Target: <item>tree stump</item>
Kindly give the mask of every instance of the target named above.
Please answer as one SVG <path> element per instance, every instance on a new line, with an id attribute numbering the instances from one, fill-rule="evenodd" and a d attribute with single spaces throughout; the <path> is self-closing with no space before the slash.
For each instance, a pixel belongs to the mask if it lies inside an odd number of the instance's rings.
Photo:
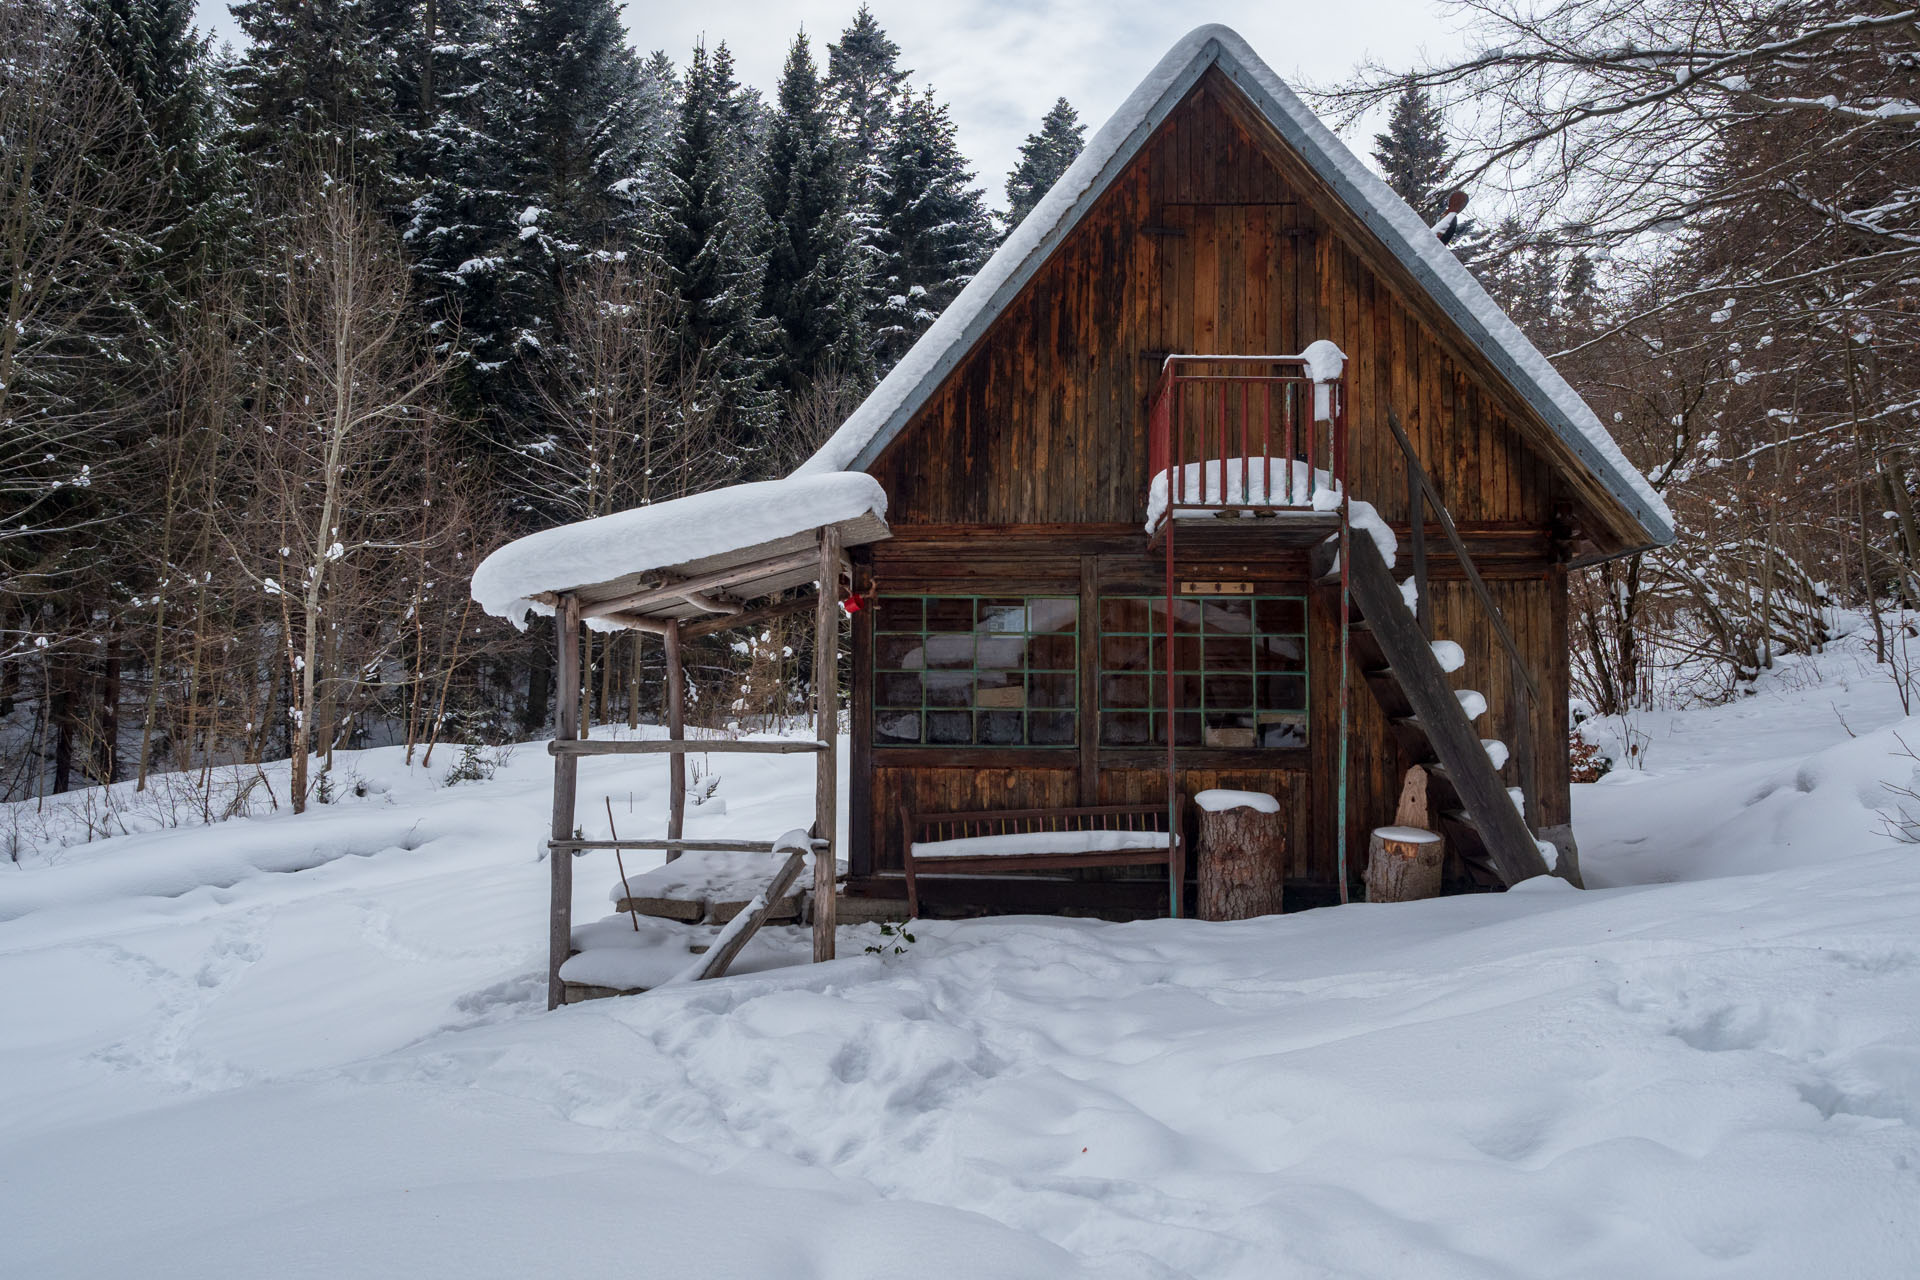
<path id="1" fill-rule="evenodd" d="M 1195 796 L 1199 825 L 1198 917 L 1210 921 L 1235 920 L 1282 912 L 1283 905 L 1285 826 L 1278 802 L 1271 796 L 1252 792 L 1204 791 Z"/>
<path id="2" fill-rule="evenodd" d="M 1441 838 L 1431 831 L 1409 826 L 1375 828 L 1371 835 L 1365 880 L 1368 902 L 1406 902 L 1437 896 L 1440 890 L 1444 848 Z"/>

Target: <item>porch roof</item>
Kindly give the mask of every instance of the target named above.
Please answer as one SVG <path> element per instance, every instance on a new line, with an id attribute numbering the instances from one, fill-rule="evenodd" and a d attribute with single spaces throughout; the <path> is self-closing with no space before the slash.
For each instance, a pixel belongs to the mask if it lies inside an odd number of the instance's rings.
<path id="1" fill-rule="evenodd" d="M 744 603 L 813 583 L 820 574 L 819 536 L 824 529 L 837 528 L 843 548 L 887 539 L 886 496 L 878 481 L 863 473 L 838 472 L 735 485 L 544 530 L 507 544 L 486 557 L 472 577 L 472 596 L 487 612 L 523 627 L 530 612 L 551 616 L 561 595 L 575 595 L 590 628 L 657 630 L 668 621 L 736 613 Z"/>

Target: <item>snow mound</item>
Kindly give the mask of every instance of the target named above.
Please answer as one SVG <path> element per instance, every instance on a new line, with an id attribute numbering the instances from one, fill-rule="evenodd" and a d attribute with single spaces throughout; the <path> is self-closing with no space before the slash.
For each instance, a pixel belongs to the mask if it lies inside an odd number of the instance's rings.
<path id="1" fill-rule="evenodd" d="M 1234 808 L 1249 808 L 1264 813 L 1274 813 L 1279 811 L 1279 801 L 1270 794 L 1252 791 L 1215 788 L 1200 791 L 1192 799 L 1199 808 L 1209 811 L 1221 811 Z"/>

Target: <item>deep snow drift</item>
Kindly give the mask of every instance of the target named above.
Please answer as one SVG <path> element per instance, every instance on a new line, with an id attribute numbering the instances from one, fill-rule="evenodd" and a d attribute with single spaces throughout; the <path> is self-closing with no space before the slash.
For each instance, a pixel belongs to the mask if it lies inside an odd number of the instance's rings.
<path id="1" fill-rule="evenodd" d="M 1912 1276 L 1920 1267 L 1920 850 L 1885 834 L 1916 762 L 1900 755 L 1891 686 L 1844 653 L 1791 669 L 1752 700 L 1609 727 L 1638 741 L 1648 768 L 1577 790 L 1577 827 L 1593 891 L 1544 879 L 1505 895 L 1332 909 L 1230 925 L 1025 919 L 917 925 L 904 954 L 862 955 L 877 929 L 848 929 L 835 965 L 754 971 L 716 983 L 542 1012 L 546 754 L 525 747 L 490 780 L 448 788 L 387 752 L 362 753 L 352 767 L 379 787 L 308 814 L 154 832 L 32 856 L 0 878 L 0 1273 L 10 1276 L 1182 1276 Z M 804 758 L 717 758 L 727 814 L 689 818 L 715 832 L 769 837 L 811 806 Z M 582 812 L 638 829 L 660 808 L 661 764 L 586 760 Z M 605 916 L 614 865 L 596 855 L 578 863 L 579 921 Z"/>

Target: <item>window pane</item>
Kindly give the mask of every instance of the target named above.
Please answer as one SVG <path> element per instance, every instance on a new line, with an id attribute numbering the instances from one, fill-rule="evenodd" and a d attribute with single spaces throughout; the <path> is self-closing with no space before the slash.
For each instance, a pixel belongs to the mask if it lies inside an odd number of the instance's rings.
<path id="1" fill-rule="evenodd" d="M 931 598 L 926 601 L 926 630 L 930 632 L 972 632 L 974 628 L 974 601 L 967 597 L 955 598 Z"/>
<path id="2" fill-rule="evenodd" d="M 1150 745 L 1153 741 L 1150 718 L 1146 712 L 1102 712 L 1100 720 L 1102 745 L 1119 747 Z"/>
<path id="3" fill-rule="evenodd" d="M 921 742 L 921 715 L 917 712 L 884 711 L 876 714 L 874 721 L 875 740 L 880 743 L 913 745 Z"/>
<path id="4" fill-rule="evenodd" d="M 1297 599 L 1286 598 L 1282 599 L 1262 599 L 1256 602 L 1256 615 L 1257 629 L 1264 633 L 1301 633 L 1305 632 L 1303 602 Z"/>
<path id="5" fill-rule="evenodd" d="M 1146 671 L 1148 667 L 1150 645 L 1148 636 L 1113 636 L 1109 635 L 1101 638 L 1102 668 L 1109 671 Z"/>
<path id="6" fill-rule="evenodd" d="M 1020 711 L 994 711 L 980 713 L 977 718 L 978 726 L 978 742 L 985 745 L 1021 745 L 1023 740 L 1024 717 Z"/>
<path id="7" fill-rule="evenodd" d="M 1023 633 L 1029 629 L 1027 624 L 1028 614 L 1026 602 L 1022 599 L 983 599 L 978 602 L 979 631 L 996 633 Z"/>
<path id="8" fill-rule="evenodd" d="M 877 691 L 876 704 L 882 707 L 904 707 L 918 709 L 923 702 L 922 678 L 917 674 L 881 673 L 877 679 Z"/>
<path id="9" fill-rule="evenodd" d="M 1117 708 L 1145 708 L 1152 705 L 1153 682 L 1147 676 L 1117 675 L 1104 675 L 1101 680 L 1101 702 L 1103 706 Z"/>
<path id="10" fill-rule="evenodd" d="M 883 670 L 916 670 L 925 667 L 925 641 L 920 635 L 905 636 L 881 636 L 876 639 L 876 668 Z"/>
<path id="11" fill-rule="evenodd" d="M 1103 633 L 1145 633 L 1156 630 L 1155 616 L 1150 610 L 1147 600 L 1134 598 L 1110 597 L 1101 601 L 1101 624 Z"/>
<path id="12" fill-rule="evenodd" d="M 1269 675 L 1259 677 L 1259 708 L 1264 711 L 1304 710 L 1306 706 L 1306 679 L 1301 676 L 1278 676 Z"/>
<path id="13" fill-rule="evenodd" d="M 940 711 L 927 713 L 927 742 L 936 745 L 972 745 L 972 713 L 967 711 Z"/>
<path id="14" fill-rule="evenodd" d="M 1027 704 L 1032 707 L 1071 708 L 1075 702 L 1077 675 L 1069 673 L 1031 674 L 1027 680 L 1028 697 Z"/>
<path id="15" fill-rule="evenodd" d="M 1009 675 L 1002 673 L 982 673 L 977 677 L 973 705 L 980 708 L 1017 709 L 1026 705 L 1027 697 L 1026 690 L 1017 674 Z"/>
<path id="16" fill-rule="evenodd" d="M 1216 635 L 1249 635 L 1253 629 L 1253 617 L 1252 600 L 1244 598 L 1207 599 L 1202 619 L 1203 627 L 1210 638 Z"/>
<path id="17" fill-rule="evenodd" d="M 1209 634 L 1205 640 L 1205 664 L 1208 671 L 1252 672 L 1253 667 L 1253 645 L 1250 635 L 1228 636 Z"/>
<path id="18" fill-rule="evenodd" d="M 1299 670 L 1304 666 L 1305 652 L 1304 639 L 1297 637 L 1262 636 L 1258 640 L 1258 661 L 1263 670 Z"/>
<path id="19" fill-rule="evenodd" d="M 974 691 L 974 679 L 971 673 L 941 672 L 929 673 L 925 678 L 926 702 L 929 707 L 965 707 L 971 705 Z"/>
<path id="20" fill-rule="evenodd" d="M 1029 630 L 1036 633 L 1077 632 L 1078 600 L 1058 598 L 1036 598 L 1029 603 L 1030 619 Z"/>
<path id="21" fill-rule="evenodd" d="M 1231 710 L 1251 710 L 1253 706 L 1253 677 L 1220 675 L 1210 673 L 1206 676 L 1203 705 L 1208 709 Z"/>
<path id="22" fill-rule="evenodd" d="M 1032 669 L 1041 670 L 1070 671 L 1075 670 L 1078 664 L 1078 646 L 1074 635 L 1037 635 L 1028 642 L 1028 664 Z"/>
<path id="23" fill-rule="evenodd" d="M 1033 745 L 1072 745 L 1074 741 L 1074 717 L 1071 711 L 1034 711 L 1028 715 L 1028 738 Z"/>
<path id="24" fill-rule="evenodd" d="M 1304 715 L 1279 716 L 1263 712 L 1259 717 L 1259 745 L 1264 748 L 1304 747 L 1307 743 L 1306 720 Z"/>
<path id="25" fill-rule="evenodd" d="M 974 665 L 975 651 L 974 637 L 970 634 L 929 634 L 925 639 L 926 664 L 931 667 L 947 669 L 970 668 Z"/>
<path id="26" fill-rule="evenodd" d="M 1005 670 L 1017 670 L 1027 665 L 1027 641 L 1019 635 L 982 635 L 976 643 L 976 663 L 982 669 Z"/>

